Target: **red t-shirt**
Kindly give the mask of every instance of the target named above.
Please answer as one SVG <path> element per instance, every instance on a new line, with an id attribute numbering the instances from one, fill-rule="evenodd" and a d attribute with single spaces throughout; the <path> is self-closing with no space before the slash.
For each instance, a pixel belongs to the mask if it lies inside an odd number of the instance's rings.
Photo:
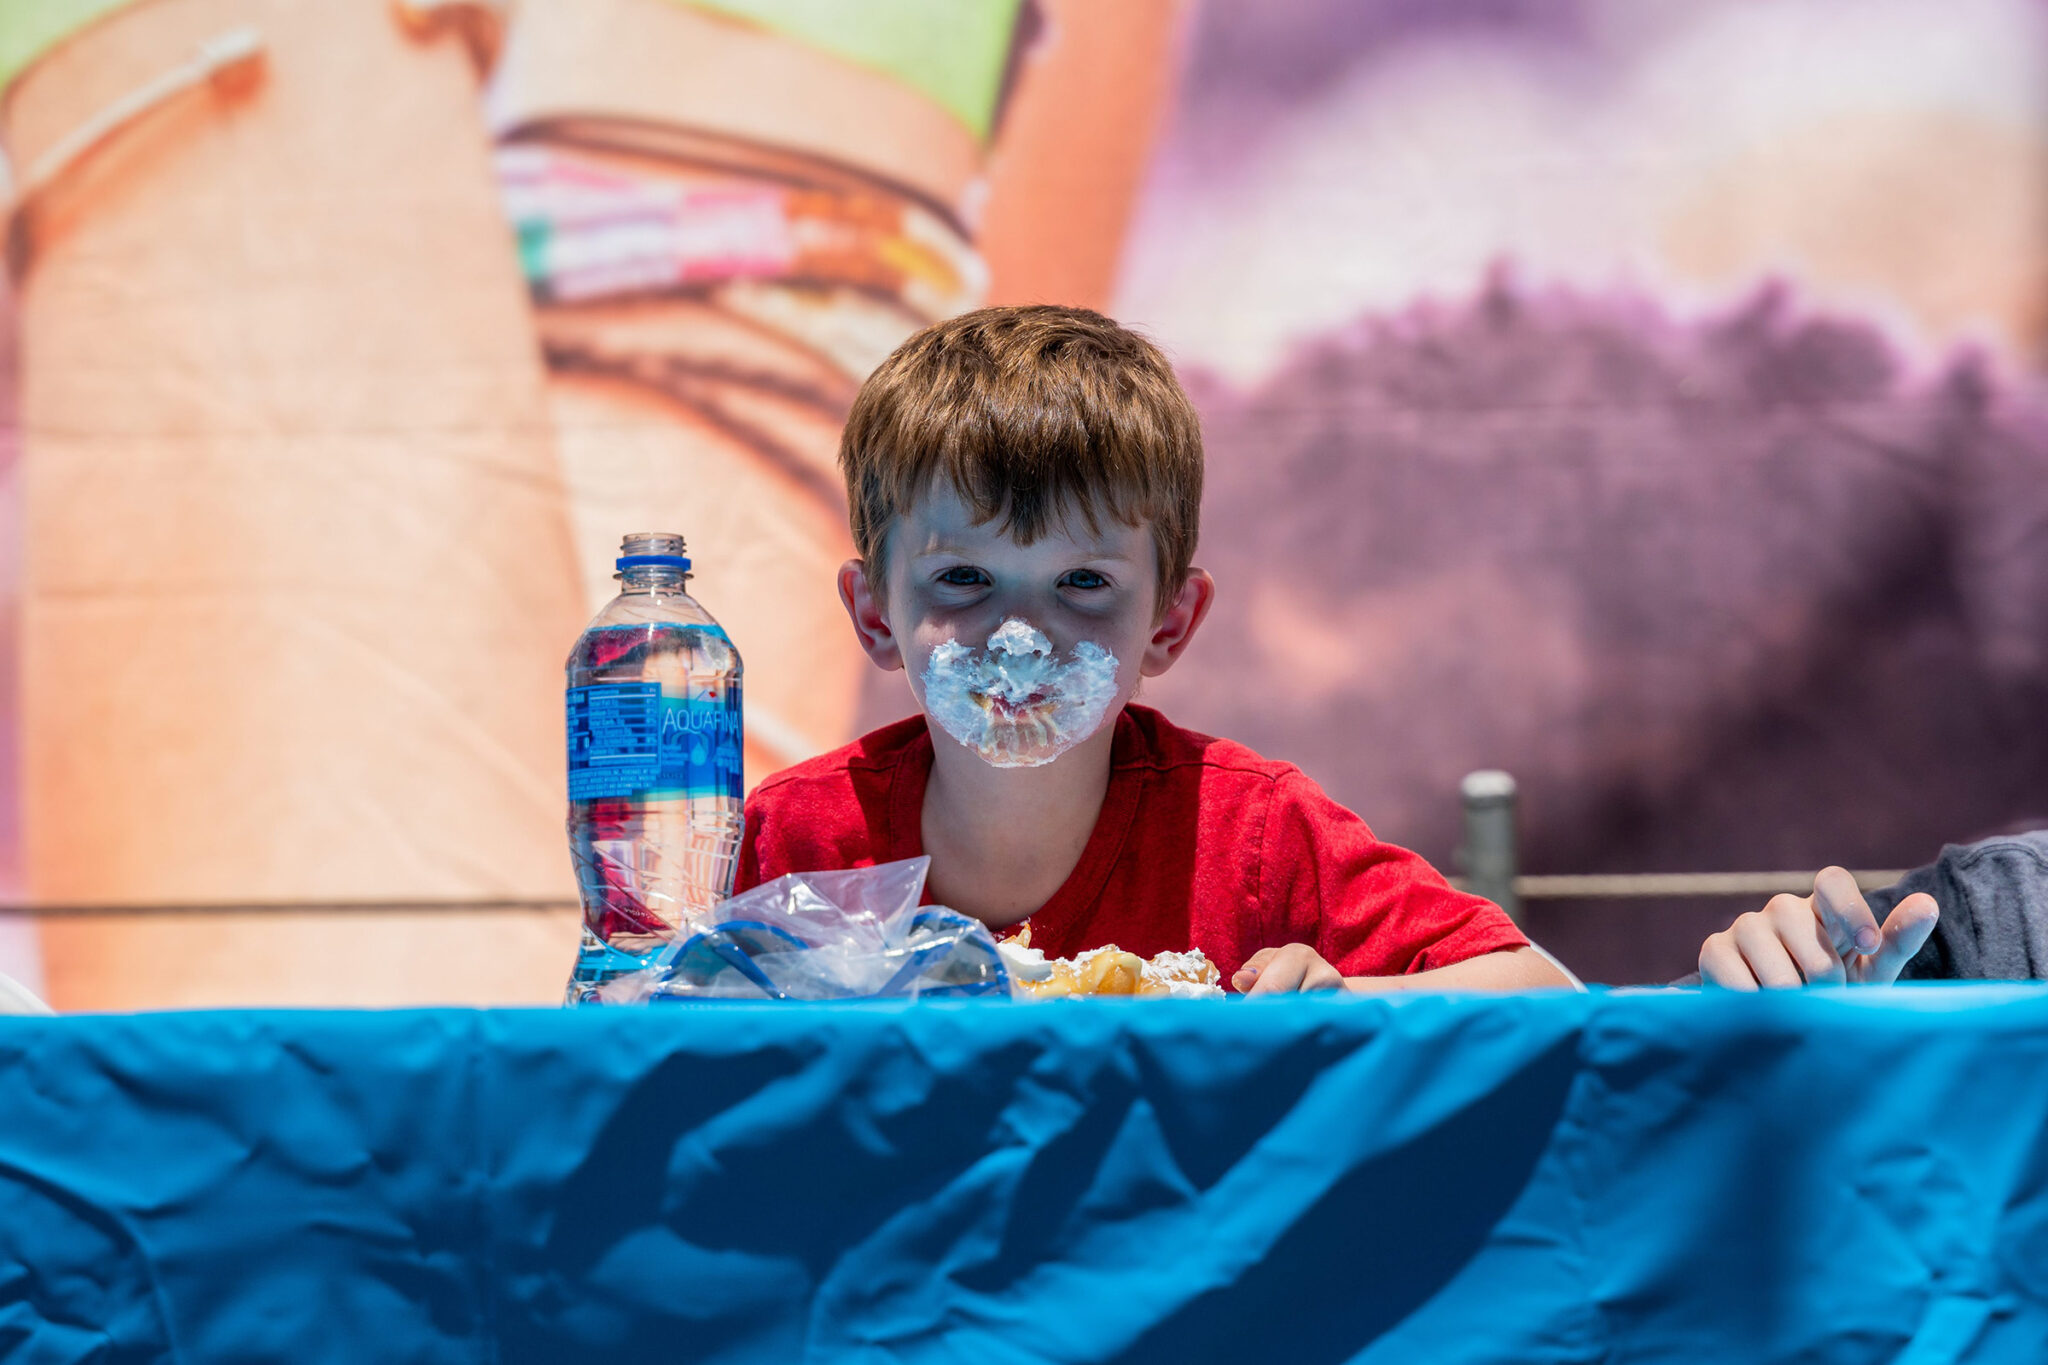
<path id="1" fill-rule="evenodd" d="M 1483 899 L 1456 891 L 1420 856 L 1377 840 L 1364 822 L 1291 764 L 1264 759 L 1244 746 L 1180 729 L 1149 708 L 1133 705 L 1117 718 L 1108 791 L 1094 829 L 1068 881 L 1030 919 L 1033 946 L 1057 958 L 1111 943 L 1142 956 L 1199 947 L 1228 978 L 1258 949 L 1306 942 L 1346 975 L 1394 975 L 1433 968 L 1528 942 L 1499 908 Z M 741 891 L 787 873 L 868 866 L 922 855 L 921 816 L 933 749 L 926 721 L 920 716 L 884 727 L 845 747 L 769 777 L 748 797 L 737 884 Z"/>

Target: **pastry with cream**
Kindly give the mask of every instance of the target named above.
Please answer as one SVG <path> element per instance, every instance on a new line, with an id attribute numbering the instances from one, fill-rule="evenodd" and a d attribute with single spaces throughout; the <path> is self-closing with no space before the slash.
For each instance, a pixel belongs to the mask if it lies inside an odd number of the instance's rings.
<path id="1" fill-rule="evenodd" d="M 1048 959 L 1042 951 L 1031 947 L 1029 926 L 1016 935 L 997 944 L 1017 998 L 1044 999 L 1067 996 L 1120 996 L 1158 998 L 1209 998 L 1223 995 L 1219 970 L 1201 951 L 1161 952 L 1149 960 L 1111 945 L 1089 950 L 1069 959 Z"/>

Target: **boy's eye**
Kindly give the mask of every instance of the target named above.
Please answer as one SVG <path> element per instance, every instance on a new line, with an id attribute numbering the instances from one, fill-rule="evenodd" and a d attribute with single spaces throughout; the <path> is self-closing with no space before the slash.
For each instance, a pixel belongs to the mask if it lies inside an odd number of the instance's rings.
<path id="1" fill-rule="evenodd" d="M 1082 590 L 1095 590 L 1108 586 L 1108 579 L 1102 574 L 1096 571 L 1084 569 L 1078 569 L 1069 573 L 1062 581 L 1064 586 Z"/>
<path id="2" fill-rule="evenodd" d="M 985 585 L 988 581 L 987 577 L 981 570 L 968 566 L 957 566 L 940 573 L 937 581 L 948 586 L 961 587 L 976 587 Z"/>

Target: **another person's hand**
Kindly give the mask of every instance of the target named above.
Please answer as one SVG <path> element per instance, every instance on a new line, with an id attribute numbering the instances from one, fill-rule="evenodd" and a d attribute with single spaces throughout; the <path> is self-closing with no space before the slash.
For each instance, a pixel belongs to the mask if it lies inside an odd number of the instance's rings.
<path id="1" fill-rule="evenodd" d="M 1344 976 L 1307 944 L 1293 943 L 1279 948 L 1263 949 L 1253 955 L 1232 977 L 1232 987 L 1246 995 L 1317 990 L 1343 989 L 1346 984 Z"/>
<path id="2" fill-rule="evenodd" d="M 1702 983 L 1747 991 L 1815 984 L 1890 984 L 1926 942 L 1940 916 L 1935 900 L 1924 892 L 1904 897 L 1880 927 L 1848 871 L 1831 866 L 1817 874 L 1812 896 L 1778 895 L 1761 910 L 1741 915 L 1728 929 L 1707 937 L 1698 956 Z"/>

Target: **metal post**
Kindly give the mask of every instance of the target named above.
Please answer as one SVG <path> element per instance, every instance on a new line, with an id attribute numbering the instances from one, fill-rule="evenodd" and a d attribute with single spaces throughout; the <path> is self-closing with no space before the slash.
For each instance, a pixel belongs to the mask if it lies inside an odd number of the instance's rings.
<path id="1" fill-rule="evenodd" d="M 1516 825 L 1517 783 L 1507 771 L 1480 770 L 1465 775 L 1460 785 L 1463 808 L 1463 840 L 1455 858 L 1466 890 L 1497 903 L 1518 926 L 1523 921 L 1515 886 L 1518 864 Z"/>

